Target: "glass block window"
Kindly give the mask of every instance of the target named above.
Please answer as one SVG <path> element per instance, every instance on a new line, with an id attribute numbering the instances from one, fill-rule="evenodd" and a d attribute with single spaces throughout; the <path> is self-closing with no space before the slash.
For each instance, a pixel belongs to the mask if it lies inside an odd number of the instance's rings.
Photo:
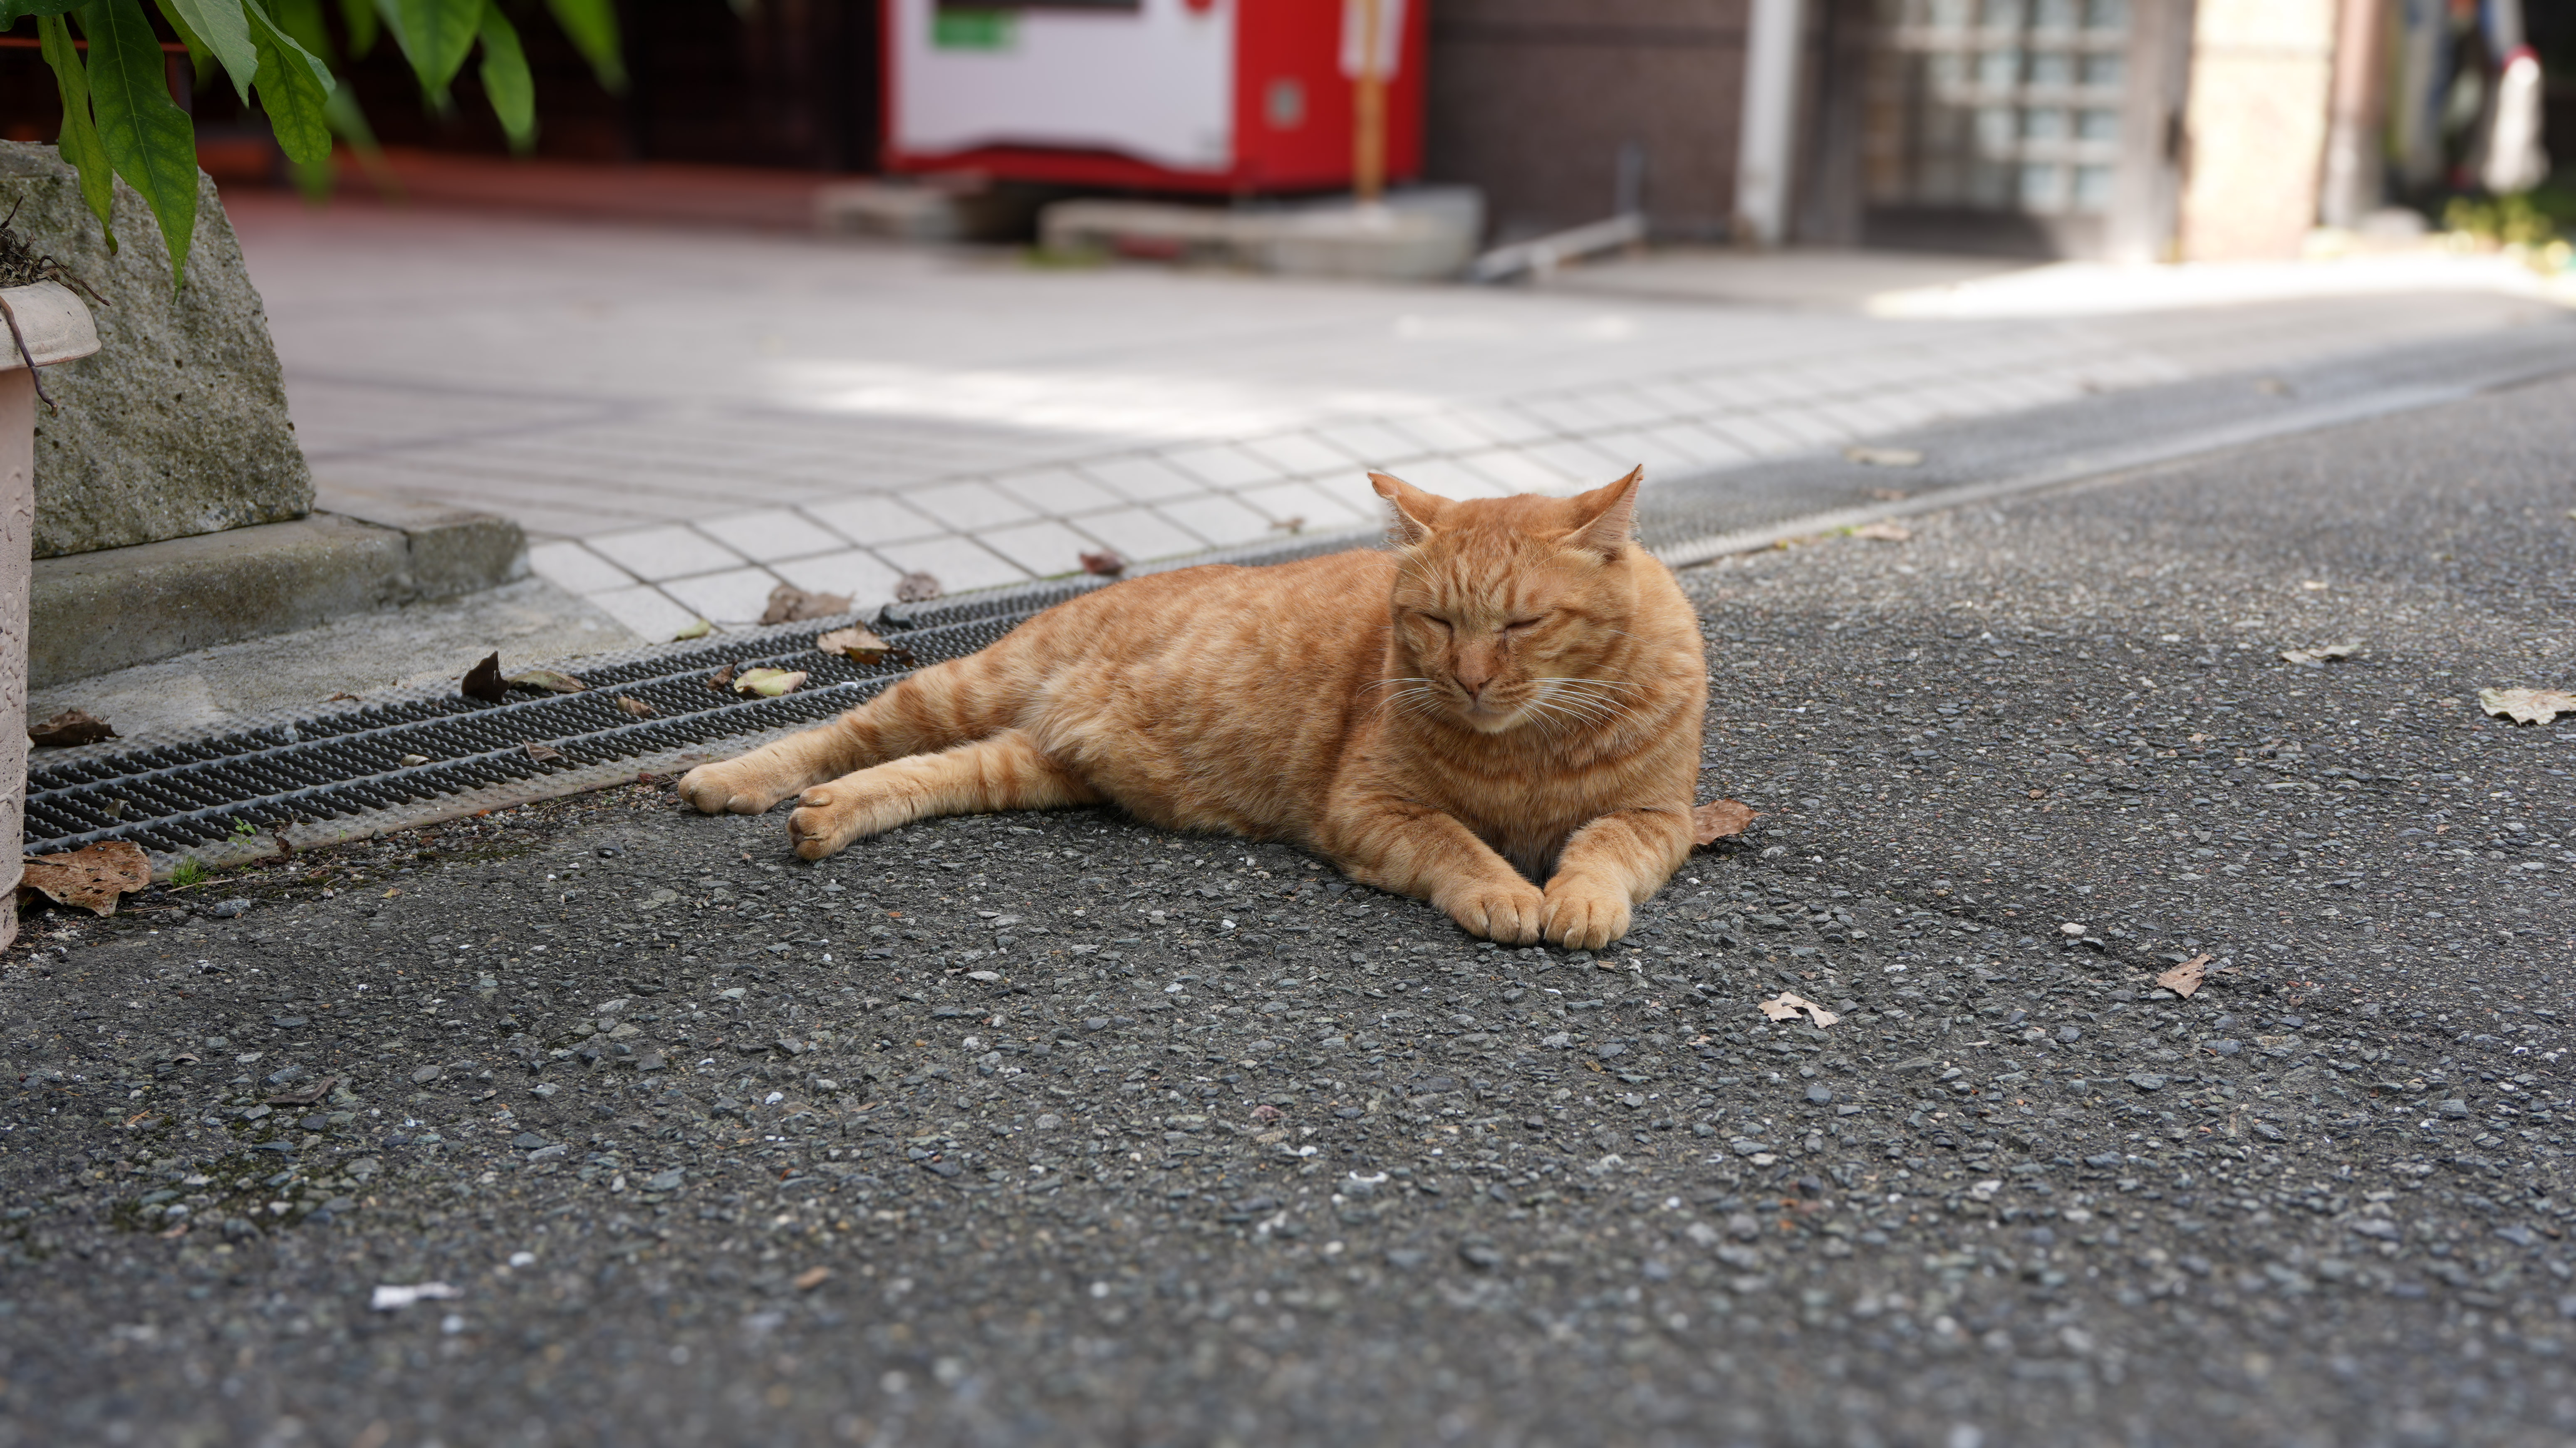
<path id="1" fill-rule="evenodd" d="M 2044 215 L 2098 215 L 2109 209 L 2117 165 L 2131 20 L 2128 0 L 1875 0 L 1877 31 L 1867 89 L 1863 151 L 1864 194 L 1872 206 L 2005 210 Z"/>

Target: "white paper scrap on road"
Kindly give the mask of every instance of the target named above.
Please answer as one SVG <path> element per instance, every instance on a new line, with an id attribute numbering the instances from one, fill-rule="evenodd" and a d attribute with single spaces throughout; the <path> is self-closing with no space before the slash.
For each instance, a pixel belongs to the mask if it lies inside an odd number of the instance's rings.
<path id="1" fill-rule="evenodd" d="M 411 1306 L 420 1301 L 455 1299 L 463 1295 L 458 1289 L 442 1282 L 430 1282 L 413 1285 L 379 1285 L 374 1288 L 370 1304 L 371 1310 L 392 1311 Z"/>

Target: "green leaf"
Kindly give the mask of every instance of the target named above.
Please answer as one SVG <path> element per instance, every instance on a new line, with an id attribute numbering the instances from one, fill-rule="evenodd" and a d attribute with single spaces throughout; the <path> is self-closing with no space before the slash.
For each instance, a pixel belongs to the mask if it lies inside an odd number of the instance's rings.
<path id="1" fill-rule="evenodd" d="M 64 119 L 58 142 L 58 153 L 75 166 L 83 199 L 101 223 L 111 256 L 119 249 L 111 220 L 114 172 L 96 128 L 85 66 L 65 20 L 58 15 L 38 17 L 41 54 L 56 75 Z"/>
<path id="2" fill-rule="evenodd" d="M 282 150 L 295 162 L 306 165 L 327 164 L 332 150 L 331 130 L 326 113 L 327 100 L 337 86 L 326 67 L 254 6 L 250 12 L 259 59 L 257 82 L 258 99 Z"/>
<path id="3" fill-rule="evenodd" d="M 524 154 L 532 148 L 536 135 L 533 80 L 521 42 L 495 0 L 486 0 L 478 32 L 484 56 L 477 75 L 513 150 Z"/>
<path id="4" fill-rule="evenodd" d="M 12 28 L 19 19 L 28 16 L 44 18 L 62 16 L 78 6 L 81 0 L 0 0 L 0 31 Z"/>
<path id="5" fill-rule="evenodd" d="M 622 62 L 620 32 L 613 0 L 548 0 L 548 6 L 558 25 L 590 64 L 602 87 L 614 93 L 623 93 L 629 82 Z"/>
<path id="6" fill-rule="evenodd" d="M 89 0 L 76 13 L 89 44 L 88 71 L 99 138 L 115 172 L 139 193 L 156 217 L 169 248 L 175 285 L 182 285 L 195 222 L 199 179 L 191 120 L 171 101 L 159 41 L 137 0 Z"/>
<path id="7" fill-rule="evenodd" d="M 190 63 L 194 88 L 200 90 L 211 88 L 218 65 L 211 48 L 203 39 L 194 34 L 175 11 L 164 8 L 162 14 L 177 34 Z"/>
<path id="8" fill-rule="evenodd" d="M 258 3 L 276 27 L 308 52 L 329 65 L 336 62 L 323 9 L 319 0 L 253 0 Z M 370 9 L 367 13 L 371 21 L 374 13 Z"/>
<path id="9" fill-rule="evenodd" d="M 162 11 L 189 46 L 192 55 L 210 52 L 230 77 L 240 98 L 247 103 L 258 67 L 258 57 L 242 0 L 155 0 Z"/>
<path id="10" fill-rule="evenodd" d="M 425 94 L 442 104 L 452 81 L 472 49 L 487 0 L 376 0 L 377 9 L 417 76 Z"/>
<path id="11" fill-rule="evenodd" d="M 379 17 L 372 0 L 341 0 L 343 24 L 348 36 L 348 48 L 352 58 L 361 59 L 370 54 L 379 36 Z"/>

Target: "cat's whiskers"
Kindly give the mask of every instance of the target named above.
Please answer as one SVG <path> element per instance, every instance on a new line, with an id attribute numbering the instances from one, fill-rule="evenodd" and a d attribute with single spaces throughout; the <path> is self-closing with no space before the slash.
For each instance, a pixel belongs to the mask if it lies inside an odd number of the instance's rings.
<path id="1" fill-rule="evenodd" d="M 1563 678 L 1548 678 L 1534 681 L 1540 685 L 1538 702 L 1550 709 L 1580 718 L 1597 727 L 1613 726 L 1633 710 L 1632 702 L 1615 694 L 1595 691 L 1593 685 L 1609 682 Z"/>

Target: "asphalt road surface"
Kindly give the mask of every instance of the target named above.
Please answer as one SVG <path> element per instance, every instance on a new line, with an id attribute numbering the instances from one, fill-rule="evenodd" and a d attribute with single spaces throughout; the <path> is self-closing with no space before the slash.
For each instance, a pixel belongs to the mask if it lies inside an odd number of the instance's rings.
<path id="1" fill-rule="evenodd" d="M 1706 788 L 1766 812 L 1745 838 L 1704 853 L 1600 956 L 1479 945 L 1422 905 L 1352 887 L 1288 849 L 1159 834 L 1100 811 L 936 821 L 805 867 L 787 855 L 783 818 L 701 818 L 641 786 L 335 851 L 138 900 L 109 922 L 36 915 L 0 989 L 10 1099 L 0 1126 L 0 1444 L 422 1445 L 907 1443 L 2044 1444 L 2550 1444 L 2576 1437 L 2566 976 L 2575 730 L 2484 718 L 2479 687 L 2575 685 L 2576 384 L 2557 382 L 2055 494 L 1917 519 L 1910 542 L 1834 539 L 1694 570 L 1714 671 Z M 1839 1016 L 1774 1023 L 1756 1005 L 1787 990 Z M 2206 982 L 2186 999 L 2153 977 L 2203 955 Z M 2278 654 L 2345 643 L 2351 656 L 2303 665 Z"/>

